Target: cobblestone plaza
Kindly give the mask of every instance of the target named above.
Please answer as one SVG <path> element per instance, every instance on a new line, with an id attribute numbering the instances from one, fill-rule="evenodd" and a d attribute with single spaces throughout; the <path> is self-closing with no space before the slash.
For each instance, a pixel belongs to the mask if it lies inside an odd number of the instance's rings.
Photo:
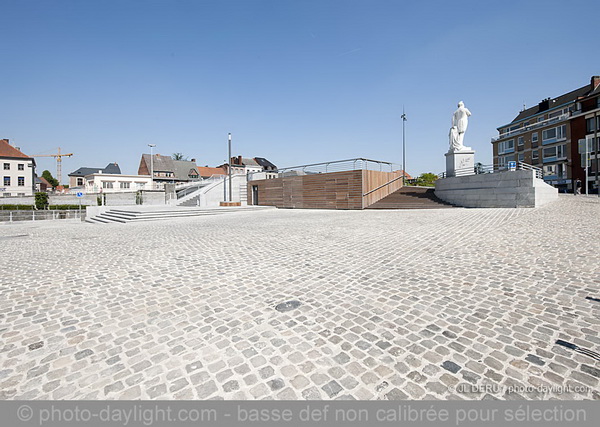
<path id="1" fill-rule="evenodd" d="M 385 211 L 268 210 L 140 223 L 95 225 L 72 221 L 43 221 L 0 225 L 0 398 L 11 399 L 600 399 L 600 345 L 600 203 L 597 198 L 563 196 L 556 202 L 538 209 L 461 209 Z M 278 304 L 293 300 L 301 302 L 298 308 L 282 312 L 274 309 Z"/>

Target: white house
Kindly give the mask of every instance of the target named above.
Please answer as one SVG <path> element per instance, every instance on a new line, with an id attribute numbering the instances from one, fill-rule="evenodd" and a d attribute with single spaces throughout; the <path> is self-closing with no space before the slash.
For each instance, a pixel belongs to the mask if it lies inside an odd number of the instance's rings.
<path id="1" fill-rule="evenodd" d="M 131 192 L 141 190 L 146 190 L 151 189 L 151 177 L 142 175 L 107 174 L 101 173 L 94 173 L 85 176 L 85 189 L 87 193 L 103 193 L 126 192 Z"/>
<path id="2" fill-rule="evenodd" d="M 32 196 L 35 190 L 35 160 L 21 152 L 18 147 L 11 146 L 8 139 L 0 139 L 0 171 L 2 171 L 0 185 L 0 197 L 21 196 Z"/>

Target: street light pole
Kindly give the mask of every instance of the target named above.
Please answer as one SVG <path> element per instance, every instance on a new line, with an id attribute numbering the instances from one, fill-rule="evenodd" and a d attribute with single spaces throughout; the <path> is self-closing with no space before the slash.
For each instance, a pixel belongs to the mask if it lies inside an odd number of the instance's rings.
<path id="1" fill-rule="evenodd" d="M 229 163 L 228 171 L 229 177 L 229 202 L 233 201 L 232 200 L 232 191 L 231 172 L 231 164 L 232 160 L 231 153 L 231 139 L 232 141 L 231 133 L 228 133 L 228 137 L 229 157 Z"/>
<path id="2" fill-rule="evenodd" d="M 404 187 L 405 185 L 406 169 L 406 160 L 405 139 L 405 123 L 407 119 L 404 110 L 404 106 L 403 109 L 403 113 L 401 117 L 403 122 L 402 121 L 403 127 L 402 125 L 403 145 L 403 152 L 402 159 L 403 157 L 402 183 Z"/>
<path id="3" fill-rule="evenodd" d="M 154 178 L 153 159 L 153 148 L 157 145 L 155 144 L 148 144 L 149 148 L 150 146 L 151 156 L 151 179 L 151 190 L 155 189 L 154 188 Z"/>

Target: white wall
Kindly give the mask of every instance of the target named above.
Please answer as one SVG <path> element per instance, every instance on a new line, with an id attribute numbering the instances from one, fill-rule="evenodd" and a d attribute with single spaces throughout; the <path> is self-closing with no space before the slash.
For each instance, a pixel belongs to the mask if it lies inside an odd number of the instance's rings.
<path id="1" fill-rule="evenodd" d="M 14 159 L 0 158 L 0 197 L 4 197 L 6 193 L 16 197 L 19 194 L 23 194 L 27 196 L 33 194 L 33 160 L 24 158 L 16 160 Z M 4 177 L 10 177 L 10 186 L 4 186 Z M 24 185 L 19 187 L 18 183 L 18 177 L 24 177 Z M 9 170 L 4 170 L 4 164 L 9 164 Z M 19 165 L 23 165 L 23 170 L 18 169 Z"/>
<path id="2" fill-rule="evenodd" d="M 138 190 L 150 189 L 151 183 L 151 178 L 148 176 L 132 175 L 110 174 L 90 174 L 85 177 L 85 188 L 87 193 L 97 193 L 101 191 L 104 193 L 129 192 L 134 192 Z M 103 182 L 107 182 L 112 183 L 113 188 L 103 188 Z M 128 188 L 121 188 L 121 183 L 128 183 L 130 187 Z"/>

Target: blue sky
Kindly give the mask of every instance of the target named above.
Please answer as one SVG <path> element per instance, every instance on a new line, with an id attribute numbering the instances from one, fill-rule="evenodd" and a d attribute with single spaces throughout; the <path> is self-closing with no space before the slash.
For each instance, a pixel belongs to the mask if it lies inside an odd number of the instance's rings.
<path id="1" fill-rule="evenodd" d="M 596 23 L 585 23 L 597 11 L 596 1 L 407 1 L 371 0 L 357 1 L 175 0 L 165 1 L 95 0 L 0 0 L 3 33 L 0 39 L 0 138 L 8 138 L 29 155 L 54 153 L 57 147 L 76 155 L 63 161 L 63 177 L 80 166 L 101 167 L 116 160 L 124 173 L 136 173 L 141 156 L 151 142 L 162 155 L 180 151 L 201 165 L 217 165 L 226 159 L 227 132 L 233 133 L 234 154 L 265 157 L 280 166 L 362 157 L 402 162 L 402 107 L 406 110 L 407 171 L 412 174 L 443 171 L 451 115 L 460 99 L 473 112 L 464 143 L 476 149 L 476 161 L 491 163 L 491 139 L 497 127 L 511 121 L 521 108 L 588 84 L 591 76 L 600 73 L 600 60 L 594 49 L 598 36 Z M 38 158 L 38 167 L 56 172 L 53 158 Z"/>

